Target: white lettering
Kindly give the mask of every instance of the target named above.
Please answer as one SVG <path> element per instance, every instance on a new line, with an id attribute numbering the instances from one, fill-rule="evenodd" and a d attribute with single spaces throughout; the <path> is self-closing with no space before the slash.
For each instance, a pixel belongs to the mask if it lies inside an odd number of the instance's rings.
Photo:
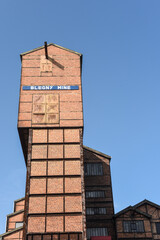
<path id="1" fill-rule="evenodd" d="M 39 85 L 41 86 L 26 86 L 28 87 L 23 86 L 23 89 L 26 90 L 70 90 L 72 89 L 75 90 L 80 88 L 77 86 L 60 86 L 62 85 L 56 86 L 48 86 L 42 85 L 44 86 Z"/>

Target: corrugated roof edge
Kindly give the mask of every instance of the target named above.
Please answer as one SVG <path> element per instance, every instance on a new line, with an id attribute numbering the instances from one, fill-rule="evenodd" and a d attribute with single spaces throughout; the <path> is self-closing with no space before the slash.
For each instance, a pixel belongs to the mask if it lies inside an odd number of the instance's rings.
<path id="1" fill-rule="evenodd" d="M 96 153 L 98 155 L 102 156 L 106 158 L 110 158 L 108 159 L 111 160 L 111 156 L 108 155 L 93 149 L 83 145 L 83 148 L 89 151 Z"/>
<path id="2" fill-rule="evenodd" d="M 0 234 L 0 238 L 7 235 L 11 234 L 20 230 L 23 229 L 23 225 L 22 227 L 17 228 L 11 231 L 3 233 L 4 234 Z"/>
<path id="3" fill-rule="evenodd" d="M 53 46 L 63 49 L 72 53 L 74 53 L 82 57 L 82 54 L 75 51 L 71 50 L 67 48 L 65 48 L 61 46 L 51 43 L 46 45 L 49 46 Z M 22 57 L 22 56 L 33 52 L 44 48 L 44 46 L 43 46 L 36 48 L 26 52 L 20 54 L 21 59 Z"/>

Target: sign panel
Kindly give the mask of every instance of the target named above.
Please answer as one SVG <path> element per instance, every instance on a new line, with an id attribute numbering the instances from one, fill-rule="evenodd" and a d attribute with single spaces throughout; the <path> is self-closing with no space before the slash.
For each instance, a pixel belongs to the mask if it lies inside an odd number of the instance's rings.
<path id="1" fill-rule="evenodd" d="M 44 86 L 23 86 L 22 89 L 25 90 L 78 90 L 79 88 L 79 86 L 48 86 L 42 85 Z"/>

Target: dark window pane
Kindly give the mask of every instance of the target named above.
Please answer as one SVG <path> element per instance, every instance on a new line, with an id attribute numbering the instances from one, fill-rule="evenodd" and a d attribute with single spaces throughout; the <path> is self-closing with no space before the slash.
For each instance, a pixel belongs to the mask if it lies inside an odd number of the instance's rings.
<path id="1" fill-rule="evenodd" d="M 88 228 L 87 231 L 87 239 L 90 239 L 90 237 L 95 236 L 108 236 L 108 233 L 107 228 Z"/>
<path id="2" fill-rule="evenodd" d="M 90 208 L 86 208 L 86 215 L 93 215 L 106 214 L 106 208 L 100 207 L 94 208 L 96 207 L 92 207 Z"/>
<path id="3" fill-rule="evenodd" d="M 123 224 L 124 232 L 144 232 L 144 225 L 143 221 L 139 220 L 141 221 L 124 221 Z"/>
<path id="4" fill-rule="evenodd" d="M 105 196 L 105 192 L 103 191 L 86 191 L 86 198 L 104 198 Z"/>
<path id="5" fill-rule="evenodd" d="M 125 221 L 123 222 L 124 232 L 131 232 L 130 223 L 129 221 Z"/>
<path id="6" fill-rule="evenodd" d="M 85 172 L 84 170 L 85 174 L 85 176 L 92 176 L 99 175 L 103 175 L 103 170 L 102 163 L 85 163 L 84 168 Z"/>
<path id="7" fill-rule="evenodd" d="M 137 228 L 136 227 L 136 223 L 135 222 L 131 222 L 131 228 L 132 232 L 135 231 L 135 233 Z"/>
<path id="8" fill-rule="evenodd" d="M 144 226 L 143 221 L 135 221 L 136 223 L 136 232 L 144 232 Z"/>
<path id="9" fill-rule="evenodd" d="M 157 234 L 160 234 L 160 222 L 157 222 L 156 224 L 156 228 Z"/>

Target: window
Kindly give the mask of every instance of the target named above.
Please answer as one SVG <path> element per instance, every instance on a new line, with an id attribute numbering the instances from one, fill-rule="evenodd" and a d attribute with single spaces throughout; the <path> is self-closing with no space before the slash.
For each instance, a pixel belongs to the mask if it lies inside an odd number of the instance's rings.
<path id="1" fill-rule="evenodd" d="M 125 221 L 123 222 L 124 232 L 144 232 L 144 224 L 142 220 L 138 220 L 140 221 Z"/>
<path id="2" fill-rule="evenodd" d="M 156 230 L 157 234 L 160 234 L 160 222 L 157 222 L 156 225 Z"/>
<path id="3" fill-rule="evenodd" d="M 103 170 L 102 163 L 85 163 L 84 168 L 85 177 L 86 176 L 101 175 L 103 175 Z"/>
<path id="4" fill-rule="evenodd" d="M 23 226 L 23 222 L 16 222 L 15 227 L 16 228 L 22 227 Z"/>
<path id="5" fill-rule="evenodd" d="M 90 208 L 86 208 L 86 215 L 93 215 L 106 214 L 106 208 L 102 207 L 92 207 Z"/>
<path id="6" fill-rule="evenodd" d="M 108 236 L 108 233 L 107 228 L 88 228 L 87 231 L 87 239 L 90 239 L 90 237 L 95 236 Z"/>
<path id="7" fill-rule="evenodd" d="M 104 198 L 105 196 L 105 191 L 86 191 L 86 198 Z"/>

